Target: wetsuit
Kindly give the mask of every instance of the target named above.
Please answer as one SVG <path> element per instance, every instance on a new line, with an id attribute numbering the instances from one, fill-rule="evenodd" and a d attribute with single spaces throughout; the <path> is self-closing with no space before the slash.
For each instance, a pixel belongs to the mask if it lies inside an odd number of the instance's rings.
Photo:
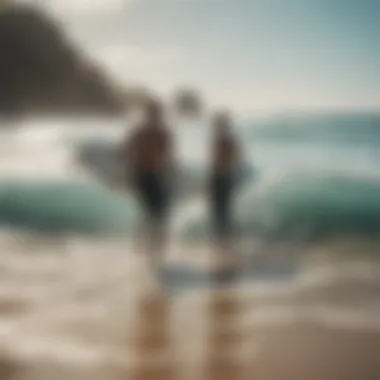
<path id="1" fill-rule="evenodd" d="M 223 134 L 215 137 L 212 161 L 213 166 L 211 174 L 210 189 L 210 196 L 211 216 L 215 234 L 217 238 L 229 237 L 232 232 L 232 204 L 234 196 L 235 185 L 235 177 L 234 172 L 237 159 L 237 146 L 235 141 L 232 136 Z"/>
<path id="2" fill-rule="evenodd" d="M 166 215 L 170 200 L 169 184 L 167 178 L 167 161 L 169 158 L 171 146 L 170 136 L 166 129 L 159 127 L 153 129 L 147 128 L 141 129 L 134 137 L 132 141 L 131 163 L 133 168 L 132 171 L 132 180 L 133 186 L 142 204 L 150 218 L 157 222 L 161 221 Z"/>

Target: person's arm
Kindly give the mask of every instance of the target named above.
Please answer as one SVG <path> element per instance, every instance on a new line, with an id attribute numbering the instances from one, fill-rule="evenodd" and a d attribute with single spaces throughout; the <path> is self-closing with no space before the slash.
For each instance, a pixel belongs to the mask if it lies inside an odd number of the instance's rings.
<path id="1" fill-rule="evenodd" d="M 174 177 L 174 176 L 178 175 L 178 166 L 175 157 L 175 148 L 174 139 L 172 135 L 168 132 L 167 131 L 166 139 L 166 143 L 167 165 L 168 169 L 170 172 L 170 176 Z"/>
<path id="2" fill-rule="evenodd" d="M 242 164 L 244 160 L 244 156 L 242 148 L 240 141 L 239 141 L 235 138 L 233 142 L 234 150 L 234 159 L 233 157 L 234 162 L 237 167 L 241 165 Z"/>
<path id="3" fill-rule="evenodd" d="M 130 136 L 126 136 L 120 146 L 117 152 L 118 159 L 119 159 L 123 161 L 128 161 L 132 158 L 133 154 L 132 154 L 134 149 L 135 149 L 137 141 L 139 137 L 139 133 L 138 131 L 134 131 Z"/>

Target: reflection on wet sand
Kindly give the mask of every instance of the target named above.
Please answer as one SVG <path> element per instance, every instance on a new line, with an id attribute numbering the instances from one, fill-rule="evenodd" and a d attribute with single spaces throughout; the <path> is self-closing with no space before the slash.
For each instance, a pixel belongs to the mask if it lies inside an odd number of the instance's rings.
<path id="1" fill-rule="evenodd" d="M 140 359 L 139 365 L 135 365 L 131 370 L 132 379 L 137 380 L 147 380 L 151 379 L 164 380 L 169 380 L 176 379 L 175 368 L 175 352 L 171 343 L 170 320 L 170 303 L 166 295 L 150 293 L 143 295 L 138 305 L 138 312 L 135 330 L 135 339 L 133 342 L 133 347 L 136 357 Z"/>
<path id="2" fill-rule="evenodd" d="M 106 247 L 92 245 L 88 252 L 80 245 L 80 260 L 71 261 L 69 257 L 41 253 L 37 256 L 14 253 L 0 256 L 3 275 L 0 280 L 0 380 L 178 380 L 252 380 L 378 380 L 380 376 L 378 356 L 380 349 L 380 277 L 371 263 L 351 263 L 346 267 L 341 261 L 336 269 L 330 267 L 331 278 L 321 272 L 307 281 L 296 279 L 294 284 L 285 283 L 277 285 L 274 289 L 232 285 L 222 289 L 215 288 L 169 294 L 154 292 L 146 286 L 138 255 L 134 256 L 105 254 Z M 38 275 L 48 272 L 55 276 Z"/>
<path id="3" fill-rule="evenodd" d="M 208 307 L 209 328 L 208 341 L 209 351 L 206 360 L 206 365 L 205 378 L 211 380 L 243 379 L 244 371 L 244 362 L 241 357 L 242 335 L 239 329 L 242 305 L 238 297 L 234 297 L 234 295 L 226 292 L 216 292 L 210 300 Z"/>

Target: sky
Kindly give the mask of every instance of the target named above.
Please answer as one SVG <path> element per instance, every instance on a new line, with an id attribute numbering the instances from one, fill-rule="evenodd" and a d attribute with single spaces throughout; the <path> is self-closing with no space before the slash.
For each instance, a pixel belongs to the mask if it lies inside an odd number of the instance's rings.
<path id="1" fill-rule="evenodd" d="M 143 85 L 167 96 L 178 86 L 190 86 L 198 89 L 211 105 L 229 107 L 238 111 L 261 110 L 310 109 L 380 109 L 380 0 L 38 0 L 22 0 L 26 2 L 38 2 L 62 22 L 69 36 L 91 56 L 103 65 L 118 80 L 129 85 Z"/>

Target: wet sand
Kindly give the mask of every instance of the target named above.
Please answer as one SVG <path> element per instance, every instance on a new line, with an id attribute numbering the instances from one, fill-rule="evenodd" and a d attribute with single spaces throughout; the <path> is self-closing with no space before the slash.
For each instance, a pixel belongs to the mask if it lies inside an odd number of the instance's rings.
<path id="1" fill-rule="evenodd" d="M 304 324 L 301 323 L 297 325 L 268 330 L 263 332 L 265 342 L 257 359 L 252 378 L 263 380 L 281 379 L 288 380 L 358 380 L 362 379 L 375 380 L 380 378 L 380 363 L 378 359 L 380 351 L 380 333 L 378 332 L 343 329 Z"/>
<path id="2" fill-rule="evenodd" d="M 194 335 L 188 330 L 190 338 L 176 343 L 170 331 L 172 302 L 162 297 L 147 298 L 139 304 L 135 321 L 124 328 L 134 330 L 125 341 L 128 350 L 124 352 L 120 346 L 113 354 L 105 355 L 101 358 L 84 361 L 67 360 L 59 355 L 34 358 L 15 354 L 5 348 L 0 354 L 0 380 L 63 379 L 108 379 L 169 380 L 173 379 L 236 380 L 250 379 L 267 380 L 281 379 L 286 380 L 376 380 L 380 378 L 380 331 L 361 328 L 354 328 L 325 326 L 321 323 L 309 321 L 302 317 L 297 320 L 274 323 L 244 323 L 244 310 L 255 306 L 243 304 L 229 294 L 219 293 L 209 300 L 206 307 L 208 311 L 208 330 Z M 192 329 L 191 325 L 183 324 L 182 329 Z M 189 307 L 188 313 L 193 313 Z"/>
<path id="3" fill-rule="evenodd" d="M 31 256 L 17 255 L 1 256 L 2 274 L 0 293 L 0 380 L 175 380 L 179 379 L 200 380 L 380 380 L 380 279 L 375 272 L 369 275 L 366 268 L 360 275 L 360 264 L 352 264 L 356 274 L 328 278 L 319 273 L 316 283 L 298 280 L 296 284 L 280 284 L 273 290 L 242 286 L 221 290 L 201 290 L 185 293 L 165 295 L 147 287 L 149 276 L 139 260 L 123 255 L 106 256 L 101 247 L 87 252 L 80 246 L 80 256 L 74 258 L 48 255 Z"/>

